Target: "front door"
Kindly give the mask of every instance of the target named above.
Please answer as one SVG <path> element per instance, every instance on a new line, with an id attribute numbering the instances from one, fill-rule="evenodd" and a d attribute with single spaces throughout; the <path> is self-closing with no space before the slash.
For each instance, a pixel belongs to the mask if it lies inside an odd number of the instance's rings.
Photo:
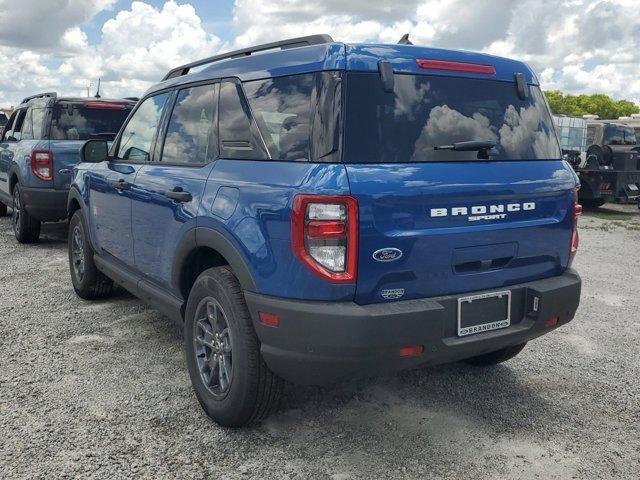
<path id="1" fill-rule="evenodd" d="M 136 194 L 134 198 L 132 211 L 135 260 L 136 268 L 149 280 L 167 289 L 171 287 L 171 270 L 177 246 L 189 231 L 195 228 L 198 209 L 217 149 L 217 139 L 214 132 L 217 89 L 217 84 L 182 89 L 177 93 L 171 116 L 165 122 L 164 134 L 158 142 L 153 161 L 141 168 L 136 179 Z"/>
<path id="2" fill-rule="evenodd" d="M 136 180 L 139 171 L 151 158 L 164 107 L 169 95 L 165 93 L 147 99 L 140 104 L 124 128 L 113 150 L 114 157 L 101 168 L 92 171 L 90 182 L 90 204 L 98 247 L 103 251 L 130 266 L 134 265 L 134 247 L 132 231 L 132 199 L 137 195 Z"/>

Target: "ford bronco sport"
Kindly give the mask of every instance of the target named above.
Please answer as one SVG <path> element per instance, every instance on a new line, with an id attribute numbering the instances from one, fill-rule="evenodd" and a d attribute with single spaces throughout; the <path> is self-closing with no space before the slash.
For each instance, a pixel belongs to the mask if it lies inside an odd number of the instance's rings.
<path id="1" fill-rule="evenodd" d="M 67 218 L 67 199 L 72 176 L 72 168 L 80 161 L 79 154 L 80 148 L 86 140 L 93 138 L 113 139 L 135 103 L 128 100 L 107 100 L 95 98 L 62 98 L 53 93 L 44 93 L 24 99 L 11 116 L 0 139 L 0 215 L 6 215 L 8 205 L 13 207 L 12 224 L 16 239 L 22 243 L 32 243 L 39 239 L 41 222 L 56 221 Z"/>
<path id="2" fill-rule="evenodd" d="M 576 175 L 562 157 L 549 110 L 533 73 L 524 63 L 490 56 L 406 45 L 356 45 L 333 42 L 329 36 L 318 35 L 244 49 L 175 68 L 143 96 L 108 151 L 105 141 L 87 141 L 69 194 L 69 261 L 74 290 L 84 299 L 107 296 L 116 282 L 183 325 L 187 366 L 197 398 L 209 416 L 224 426 L 242 426 L 265 416 L 276 406 L 283 379 L 304 384 L 327 384 L 355 376 L 382 374 L 416 366 L 463 360 L 475 365 L 492 365 L 517 355 L 527 342 L 571 321 L 579 303 L 581 280 L 570 265 L 578 247 Z"/>

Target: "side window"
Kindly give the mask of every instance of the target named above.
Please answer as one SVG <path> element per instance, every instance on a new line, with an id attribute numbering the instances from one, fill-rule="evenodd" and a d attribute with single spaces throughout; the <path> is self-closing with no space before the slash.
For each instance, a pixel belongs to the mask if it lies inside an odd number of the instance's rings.
<path id="1" fill-rule="evenodd" d="M 31 112 L 32 133 L 33 132 L 32 138 L 37 139 L 42 139 L 43 137 L 44 122 L 46 110 L 43 108 L 35 108 Z"/>
<path id="2" fill-rule="evenodd" d="M 309 160 L 310 154 L 310 121 L 311 99 L 314 83 L 314 74 L 303 74 L 249 82 L 243 85 L 253 114 L 263 134 L 269 137 L 270 142 L 267 142 L 272 158 L 282 160 Z"/>
<path id="3" fill-rule="evenodd" d="M 21 134 L 21 139 L 24 140 L 29 139 L 33 139 L 32 116 L 32 109 L 27 109 L 23 122 Z"/>
<path id="4" fill-rule="evenodd" d="M 16 118 L 12 136 L 14 137 L 16 141 L 20 141 L 22 137 L 22 129 L 24 122 L 26 114 L 26 110 L 21 110 L 17 112 L 17 116 Z"/>
<path id="5" fill-rule="evenodd" d="M 247 105 L 242 101 L 240 86 L 232 82 L 224 82 L 220 84 L 219 105 L 219 126 L 220 156 L 224 158 L 239 159 L 264 159 L 268 156 L 261 147 L 257 138 L 256 129 L 252 124 Z"/>
<path id="6" fill-rule="evenodd" d="M 190 165 L 203 165 L 215 159 L 217 147 L 217 139 L 214 133 L 214 125 L 216 101 L 217 84 L 213 84 L 184 89 L 179 91 L 168 126 L 161 158 L 161 162 Z"/>
<path id="7" fill-rule="evenodd" d="M 3 135 L 3 141 L 7 141 L 9 138 L 13 136 L 13 128 L 18 112 L 13 112 L 6 125 L 5 128 Z"/>
<path id="8" fill-rule="evenodd" d="M 117 158 L 134 162 L 145 162 L 149 160 L 153 144 L 162 115 L 163 109 L 166 102 L 169 97 L 169 93 L 164 93 L 146 99 L 137 109 L 132 117 L 126 125 L 121 135 L 117 153 Z"/>

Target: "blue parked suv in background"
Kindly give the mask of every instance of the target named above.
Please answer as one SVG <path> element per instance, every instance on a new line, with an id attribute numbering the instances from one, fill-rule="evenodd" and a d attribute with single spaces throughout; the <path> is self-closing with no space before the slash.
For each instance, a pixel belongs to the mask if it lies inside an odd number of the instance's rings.
<path id="1" fill-rule="evenodd" d="M 106 142 L 87 141 L 69 194 L 69 258 L 73 287 L 82 298 L 104 297 L 116 282 L 182 324 L 187 364 L 196 396 L 209 416 L 224 426 L 241 426 L 264 417 L 276 407 L 284 379 L 303 384 L 327 384 L 355 376 L 382 374 L 416 366 L 461 360 L 477 365 L 493 365 L 517 355 L 528 341 L 572 320 L 578 306 L 582 281 L 570 265 L 578 247 L 577 177 L 562 156 L 548 108 L 535 76 L 524 63 L 485 55 L 402 45 L 350 45 L 318 35 L 244 49 L 176 68 L 142 97 L 108 152 Z"/>
<path id="2" fill-rule="evenodd" d="M 62 98 L 53 93 L 45 93 L 24 99 L 10 117 L 0 141 L 0 215 L 6 215 L 8 205 L 13 207 L 12 223 L 16 239 L 22 243 L 36 242 L 39 238 L 41 222 L 56 221 L 67 218 L 67 198 L 72 176 L 72 168 L 80 161 L 79 150 L 86 140 L 94 138 L 113 140 L 127 116 L 135 104 L 132 100 L 108 100 L 97 98 Z"/>

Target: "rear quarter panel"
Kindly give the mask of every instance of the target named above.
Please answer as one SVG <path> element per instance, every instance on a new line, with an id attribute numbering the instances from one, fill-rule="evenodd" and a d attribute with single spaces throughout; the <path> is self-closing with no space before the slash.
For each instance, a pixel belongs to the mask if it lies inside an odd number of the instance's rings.
<path id="1" fill-rule="evenodd" d="M 355 293 L 355 285 L 340 285 L 332 284 L 318 277 L 301 264 L 292 254 L 290 238 L 292 201 L 296 194 L 349 195 L 349 186 L 344 166 L 339 164 L 317 164 L 301 162 L 218 160 L 208 180 L 198 214 L 198 226 L 214 230 L 223 235 L 241 255 L 252 276 L 258 293 L 281 297 L 315 300 L 352 300 Z"/>

